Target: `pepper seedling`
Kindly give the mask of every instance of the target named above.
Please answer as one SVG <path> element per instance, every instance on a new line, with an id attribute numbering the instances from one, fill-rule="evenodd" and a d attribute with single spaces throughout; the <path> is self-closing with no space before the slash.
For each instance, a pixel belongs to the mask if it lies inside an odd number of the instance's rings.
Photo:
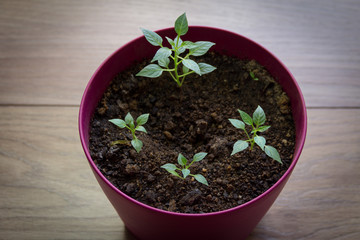
<path id="1" fill-rule="evenodd" d="M 258 132 L 264 132 L 270 128 L 270 126 L 262 125 L 266 122 L 266 117 L 264 111 L 259 105 L 254 112 L 252 117 L 245 112 L 240 110 L 238 110 L 243 121 L 236 119 L 229 119 L 230 123 L 236 128 L 244 131 L 248 139 L 246 140 L 238 140 L 233 146 L 233 150 L 231 154 L 232 155 L 244 150 L 249 147 L 250 142 L 250 150 L 254 149 L 253 148 L 255 143 L 270 157 L 278 162 L 282 164 L 281 158 L 277 150 L 273 146 L 266 145 L 266 139 L 262 136 L 257 135 Z M 245 124 L 251 126 L 253 130 L 249 133 L 253 136 L 251 138 L 249 134 L 245 127 Z"/>
<path id="2" fill-rule="evenodd" d="M 140 152 L 142 147 L 143 147 L 143 142 L 136 137 L 135 133 L 137 131 L 143 132 L 147 133 L 146 129 L 141 125 L 143 125 L 148 121 L 149 115 L 150 114 L 143 114 L 139 116 L 136 120 L 136 125 L 135 127 L 134 119 L 130 113 L 130 112 L 126 115 L 124 120 L 120 119 L 114 119 L 108 120 L 112 123 L 120 128 L 126 128 L 131 132 L 132 136 L 131 144 L 138 153 Z M 117 144 L 115 143 L 119 143 L 122 141 L 115 141 L 112 143 Z"/>
<path id="3" fill-rule="evenodd" d="M 206 74 L 213 71 L 217 68 L 205 63 L 197 63 L 189 57 L 191 56 L 203 56 L 215 43 L 207 41 L 199 41 L 195 42 L 187 41 L 182 41 L 181 36 L 185 35 L 188 31 L 188 24 L 185 12 L 184 14 L 180 15 L 175 22 L 175 31 L 177 35 L 175 39 L 166 38 L 171 47 L 172 48 L 164 47 L 162 37 L 155 32 L 145 29 L 141 29 L 145 37 L 150 44 L 160 47 L 151 61 L 152 62 L 135 75 L 140 76 L 154 78 L 161 76 L 163 72 L 168 72 L 174 81 L 181 87 L 183 84 L 186 76 L 193 73 L 200 75 Z M 188 53 L 183 57 L 179 55 L 183 53 L 188 49 Z M 169 68 L 170 58 L 173 62 L 173 66 Z M 153 64 L 156 60 L 158 64 Z M 182 64 L 182 70 L 179 69 Z"/>
<path id="4" fill-rule="evenodd" d="M 189 163 L 187 159 L 180 153 L 179 152 L 178 159 L 178 163 L 181 167 L 182 168 L 178 168 L 175 164 L 168 163 L 161 166 L 161 168 L 163 168 L 169 172 L 171 174 L 181 179 L 185 179 L 187 176 L 191 176 L 195 178 L 197 181 L 207 186 L 208 186 L 208 183 L 204 176 L 200 174 L 191 174 L 189 168 L 194 162 L 198 162 L 202 160 L 206 157 L 207 153 L 203 152 L 196 153 L 193 157 L 192 161 Z M 175 171 L 180 171 L 182 175 L 182 176 L 177 172 Z"/>
<path id="5" fill-rule="evenodd" d="M 255 77 L 255 76 L 254 72 L 250 71 L 249 73 L 251 78 L 256 81 L 260 80 L 258 79 L 260 78 Z"/>

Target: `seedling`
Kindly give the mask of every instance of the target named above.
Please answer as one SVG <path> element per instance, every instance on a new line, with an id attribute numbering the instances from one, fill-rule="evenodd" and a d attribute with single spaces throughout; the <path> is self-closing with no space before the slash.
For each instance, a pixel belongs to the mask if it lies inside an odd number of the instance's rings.
<path id="1" fill-rule="evenodd" d="M 252 79 L 256 81 L 257 81 L 260 79 L 256 77 L 255 76 L 254 72 L 250 71 L 250 73 L 249 73 Z"/>
<path id="2" fill-rule="evenodd" d="M 143 142 L 136 137 L 135 132 L 137 131 L 143 132 L 147 133 L 146 129 L 141 125 L 143 125 L 148 121 L 149 115 L 150 114 L 145 114 L 141 115 L 136 119 L 136 123 L 137 125 L 135 126 L 134 120 L 131 114 L 127 113 L 124 120 L 120 119 L 114 119 L 108 120 L 112 123 L 121 128 L 126 128 L 131 132 L 132 136 L 131 144 L 138 153 L 139 153 L 143 145 Z M 117 141 L 112 142 L 115 144 L 120 143 L 125 143 L 121 140 Z"/>
<path id="3" fill-rule="evenodd" d="M 195 42 L 187 41 L 182 41 L 180 37 L 184 35 L 188 32 L 188 24 L 185 12 L 175 21 L 175 31 L 178 36 L 174 39 L 166 38 L 172 49 L 163 46 L 163 38 L 154 32 L 146 29 L 141 29 L 145 37 L 150 44 L 160 47 L 151 61 L 152 62 L 135 75 L 140 76 L 154 78 L 161 76 L 163 72 L 168 72 L 180 88 L 183 84 L 186 76 L 195 73 L 201 76 L 201 75 L 209 73 L 215 70 L 217 68 L 205 63 L 197 63 L 189 57 L 191 56 L 203 56 L 215 43 L 207 41 L 199 41 Z M 185 53 L 188 49 L 188 53 L 181 58 L 180 54 Z M 171 58 L 173 64 L 171 68 L 169 66 Z M 182 71 L 178 70 L 182 64 Z M 158 64 L 153 64 L 156 60 Z"/>
<path id="4" fill-rule="evenodd" d="M 200 152 L 196 154 L 193 157 L 192 161 L 189 163 L 187 159 L 180 153 L 179 152 L 178 159 L 178 163 L 181 167 L 182 168 L 178 168 L 175 164 L 168 163 L 161 166 L 161 168 L 163 168 L 173 175 L 180 178 L 180 179 L 184 179 L 188 176 L 192 176 L 193 177 L 199 182 L 203 184 L 208 186 L 208 183 L 204 176 L 200 174 L 191 174 L 189 168 L 194 162 L 198 162 L 205 158 L 205 156 L 208 154 L 204 152 Z M 182 176 L 178 173 L 175 171 L 180 171 L 182 175 Z"/>
<path id="5" fill-rule="evenodd" d="M 250 142 L 250 150 L 254 149 L 253 148 L 255 143 L 270 157 L 275 160 L 282 164 L 280 156 L 277 150 L 273 146 L 266 145 L 266 138 L 257 135 L 258 132 L 264 132 L 270 128 L 270 126 L 263 126 L 266 120 L 265 114 L 262 108 L 259 105 L 254 112 L 252 118 L 246 113 L 240 110 L 238 110 L 243 121 L 236 119 L 229 119 L 232 125 L 238 129 L 242 129 L 245 133 L 248 139 L 249 140 L 238 140 L 233 146 L 233 150 L 231 154 L 232 155 L 244 150 L 249 147 Z M 245 127 L 245 123 L 246 124 L 252 127 L 252 131 L 249 133 L 253 136 L 250 138 L 249 134 Z"/>

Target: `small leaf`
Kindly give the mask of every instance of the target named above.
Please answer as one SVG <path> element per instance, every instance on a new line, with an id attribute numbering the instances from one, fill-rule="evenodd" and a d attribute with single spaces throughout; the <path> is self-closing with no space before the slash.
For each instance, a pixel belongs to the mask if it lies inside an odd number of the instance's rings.
<path id="1" fill-rule="evenodd" d="M 260 79 L 254 76 L 256 75 L 252 72 L 250 72 L 250 75 L 253 80 L 257 81 Z"/>
<path id="2" fill-rule="evenodd" d="M 172 47 L 173 50 L 175 47 L 175 42 L 171 39 L 167 37 L 166 38 L 167 40 Z"/>
<path id="3" fill-rule="evenodd" d="M 159 60 L 165 59 L 169 57 L 172 53 L 172 52 L 169 48 L 165 47 L 160 48 L 158 51 L 157 51 L 155 55 L 151 61 L 152 62 Z"/>
<path id="4" fill-rule="evenodd" d="M 178 36 L 176 36 L 173 41 L 174 41 L 175 45 L 177 48 L 181 47 L 181 46 L 183 43 L 182 39 Z"/>
<path id="5" fill-rule="evenodd" d="M 268 155 L 268 156 L 282 164 L 282 162 L 280 156 L 278 152 L 275 148 L 271 146 L 265 145 L 264 152 L 265 150 L 266 155 Z"/>
<path id="6" fill-rule="evenodd" d="M 179 153 L 178 158 L 178 163 L 182 166 L 186 166 L 187 160 L 181 153 Z"/>
<path id="7" fill-rule="evenodd" d="M 228 119 L 233 126 L 239 129 L 245 130 L 245 126 L 244 122 L 241 121 L 237 119 Z"/>
<path id="8" fill-rule="evenodd" d="M 180 54 L 184 52 L 185 52 L 186 49 L 180 45 L 184 44 L 183 43 L 182 39 L 178 36 L 177 35 L 174 40 L 176 48 L 177 48 L 177 53 Z"/>
<path id="9" fill-rule="evenodd" d="M 269 126 L 260 126 L 258 129 L 259 132 L 263 132 L 269 129 L 271 127 Z"/>
<path id="10" fill-rule="evenodd" d="M 237 111 L 239 112 L 242 119 L 246 124 L 251 126 L 253 124 L 253 120 L 252 119 L 246 112 L 239 110 Z"/>
<path id="11" fill-rule="evenodd" d="M 206 157 L 207 153 L 203 152 L 200 152 L 198 153 L 193 156 L 193 160 L 194 162 L 198 162 L 202 160 Z"/>
<path id="12" fill-rule="evenodd" d="M 162 67 L 167 68 L 170 62 L 170 59 L 168 58 L 163 58 L 165 59 L 160 59 L 158 60 L 158 64 Z"/>
<path id="13" fill-rule="evenodd" d="M 121 128 L 124 128 L 126 126 L 126 122 L 124 120 L 118 119 L 112 119 L 108 121 L 110 121 L 110 122 Z"/>
<path id="14" fill-rule="evenodd" d="M 232 155 L 233 155 L 248 148 L 249 145 L 248 142 L 242 140 L 238 140 L 237 143 L 236 141 L 233 147 L 233 150 L 231 154 Z"/>
<path id="15" fill-rule="evenodd" d="M 191 49 L 190 47 L 190 51 L 191 55 L 196 56 L 201 56 L 205 54 L 215 43 L 210 42 L 206 41 L 198 41 L 197 43 L 196 41 L 194 45 Z"/>
<path id="16" fill-rule="evenodd" d="M 168 171 L 168 172 L 177 177 L 182 178 L 176 171 Z"/>
<path id="17" fill-rule="evenodd" d="M 141 27 L 141 29 L 145 37 L 149 43 L 155 46 L 161 46 L 162 44 L 163 38 L 162 40 L 161 36 L 154 32 L 146 29 L 142 29 Z"/>
<path id="18" fill-rule="evenodd" d="M 199 75 L 201 75 L 200 69 L 197 63 L 194 61 L 190 59 L 185 59 L 182 61 L 183 65 L 192 70 Z"/>
<path id="19" fill-rule="evenodd" d="M 175 171 L 177 169 L 176 165 L 169 163 L 165 164 L 160 167 L 163 168 L 167 170 L 168 171 Z"/>
<path id="20" fill-rule="evenodd" d="M 146 129 L 142 126 L 138 126 L 134 129 L 137 131 L 139 131 L 147 133 Z"/>
<path id="21" fill-rule="evenodd" d="M 138 153 L 140 152 L 143 145 L 142 141 L 136 138 L 132 140 L 131 143 L 134 148 Z"/>
<path id="22" fill-rule="evenodd" d="M 259 105 L 255 111 L 254 110 L 253 116 L 253 120 L 257 127 L 258 126 L 263 125 L 265 123 L 266 119 L 266 118 L 265 114 L 263 110 Z"/>
<path id="23" fill-rule="evenodd" d="M 186 34 L 188 30 L 188 24 L 186 16 L 186 13 L 184 13 L 180 16 L 179 16 L 175 22 L 175 30 L 177 34 L 181 36 Z"/>
<path id="24" fill-rule="evenodd" d="M 136 119 L 136 123 L 139 125 L 143 125 L 148 121 L 149 115 L 150 114 L 143 114 L 141 115 Z"/>
<path id="25" fill-rule="evenodd" d="M 194 174 L 194 178 L 199 182 L 207 186 L 208 186 L 208 183 L 204 176 L 200 174 L 196 174 L 195 176 Z"/>
<path id="26" fill-rule="evenodd" d="M 190 170 L 188 169 L 182 169 L 181 172 L 182 170 L 183 178 L 185 178 L 190 174 Z"/>
<path id="27" fill-rule="evenodd" d="M 198 63 L 200 70 L 200 71 L 202 75 L 205 74 L 209 73 L 215 70 L 217 68 L 209 64 L 203 63 Z"/>
<path id="28" fill-rule="evenodd" d="M 156 64 L 149 64 L 138 73 L 137 72 L 136 76 L 141 76 L 145 77 L 154 78 L 158 77 L 162 74 L 163 70 L 161 67 Z"/>
<path id="29" fill-rule="evenodd" d="M 189 70 L 184 64 L 182 68 L 183 74 L 190 72 L 189 71 Z"/>
<path id="30" fill-rule="evenodd" d="M 266 143 L 266 139 L 264 137 L 260 136 L 255 136 L 254 139 L 255 143 L 264 151 L 264 148 Z"/>
<path id="31" fill-rule="evenodd" d="M 130 113 L 129 111 L 125 117 L 125 121 L 128 126 L 131 122 L 135 121 L 134 120 L 131 114 Z"/>

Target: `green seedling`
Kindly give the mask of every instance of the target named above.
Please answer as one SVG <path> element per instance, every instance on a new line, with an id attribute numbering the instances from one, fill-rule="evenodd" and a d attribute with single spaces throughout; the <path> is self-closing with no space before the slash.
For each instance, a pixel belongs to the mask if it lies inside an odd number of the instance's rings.
<path id="1" fill-rule="evenodd" d="M 266 122 L 266 117 L 264 111 L 259 105 L 254 112 L 252 118 L 246 113 L 240 110 L 238 110 L 243 121 L 236 119 L 229 119 L 230 123 L 236 128 L 244 131 L 248 139 L 246 140 L 238 140 L 233 146 L 233 150 L 231 154 L 232 155 L 244 150 L 249 147 L 250 142 L 250 150 L 254 149 L 253 148 L 255 143 L 270 157 L 275 160 L 282 164 L 280 156 L 277 150 L 273 146 L 266 145 L 266 140 L 263 136 L 258 136 L 257 133 L 264 132 L 270 128 L 270 126 L 262 125 Z M 250 133 L 252 137 L 251 138 L 249 134 L 245 127 L 245 124 L 253 127 Z"/>
<path id="2" fill-rule="evenodd" d="M 180 88 L 183 84 L 186 76 L 194 73 L 201 75 L 209 73 L 215 70 L 217 68 L 205 63 L 197 63 L 189 57 L 191 56 L 203 56 L 215 43 L 207 41 L 199 41 L 195 42 L 187 41 L 183 41 L 180 37 L 184 35 L 188 32 L 188 24 L 185 12 L 175 21 L 175 31 L 178 36 L 174 39 L 166 38 L 171 47 L 169 48 L 164 46 L 162 37 L 152 31 L 144 29 L 141 29 L 145 37 L 150 44 L 160 47 L 151 61 L 152 62 L 135 75 L 152 78 L 159 77 L 164 72 L 168 72 Z M 188 51 L 183 57 L 179 55 L 186 52 Z M 170 60 L 174 61 L 170 68 Z M 157 64 L 152 63 L 157 61 Z M 180 70 L 180 65 L 183 68 Z"/>
<path id="3" fill-rule="evenodd" d="M 163 168 L 173 175 L 180 178 L 180 179 L 184 179 L 188 176 L 192 176 L 193 177 L 199 182 L 207 186 L 208 186 L 208 183 L 204 176 L 200 174 L 191 174 L 189 168 L 194 162 L 198 162 L 205 158 L 205 156 L 208 154 L 204 152 L 200 152 L 196 154 L 193 157 L 192 161 L 189 163 L 187 159 L 180 153 L 179 152 L 178 159 L 178 163 L 181 167 L 182 168 L 178 168 L 175 164 L 167 163 L 160 167 Z M 175 171 L 180 171 L 182 175 L 182 176 L 177 172 Z"/>
<path id="4" fill-rule="evenodd" d="M 120 128 L 126 128 L 131 132 L 132 136 L 131 144 L 138 153 L 139 153 L 141 149 L 143 146 L 143 142 L 136 137 L 135 133 L 136 131 L 143 132 L 147 133 L 146 129 L 141 125 L 143 125 L 148 121 L 149 115 L 150 114 L 144 114 L 139 116 L 136 120 L 136 127 L 134 121 L 134 120 L 131 114 L 129 113 L 125 116 L 125 120 L 119 119 L 113 119 L 109 120 L 110 122 L 114 124 Z M 113 144 L 123 144 L 129 142 L 126 140 L 117 140 L 119 141 L 114 141 Z"/>
<path id="5" fill-rule="evenodd" d="M 249 73 L 252 79 L 256 81 L 257 81 L 260 79 L 256 77 L 255 76 L 254 72 L 250 71 L 250 73 Z"/>

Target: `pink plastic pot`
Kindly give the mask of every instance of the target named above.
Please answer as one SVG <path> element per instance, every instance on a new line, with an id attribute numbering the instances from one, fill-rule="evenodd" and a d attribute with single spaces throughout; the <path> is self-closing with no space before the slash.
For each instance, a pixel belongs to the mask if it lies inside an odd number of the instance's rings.
<path id="1" fill-rule="evenodd" d="M 192 26 L 184 37 L 184 40 L 198 41 L 202 40 L 211 41 L 217 44 L 211 49 L 224 54 L 242 58 L 255 59 L 269 71 L 282 86 L 290 98 L 294 120 L 296 125 L 296 146 L 292 164 L 279 181 L 264 193 L 250 201 L 234 208 L 218 212 L 203 214 L 181 214 L 160 210 L 146 205 L 131 198 L 113 186 L 99 171 L 92 160 L 88 150 L 89 134 L 89 123 L 96 106 L 113 77 L 120 72 L 131 66 L 136 61 L 140 61 L 145 58 L 151 58 L 155 53 L 158 47 L 152 47 L 144 37 L 139 37 L 120 48 L 102 63 L 90 80 L 84 93 L 80 107 L 79 120 L 80 139 L 86 156 L 97 180 L 127 228 L 140 239 L 170 239 L 174 240 L 179 239 L 220 239 L 244 239 L 249 235 L 274 202 L 289 178 L 298 160 L 304 144 L 307 126 L 307 117 L 305 103 L 301 92 L 294 78 L 287 68 L 272 54 L 263 47 L 249 39 L 237 34 L 216 28 Z M 173 28 L 168 28 L 156 32 L 161 36 L 176 37 Z"/>

